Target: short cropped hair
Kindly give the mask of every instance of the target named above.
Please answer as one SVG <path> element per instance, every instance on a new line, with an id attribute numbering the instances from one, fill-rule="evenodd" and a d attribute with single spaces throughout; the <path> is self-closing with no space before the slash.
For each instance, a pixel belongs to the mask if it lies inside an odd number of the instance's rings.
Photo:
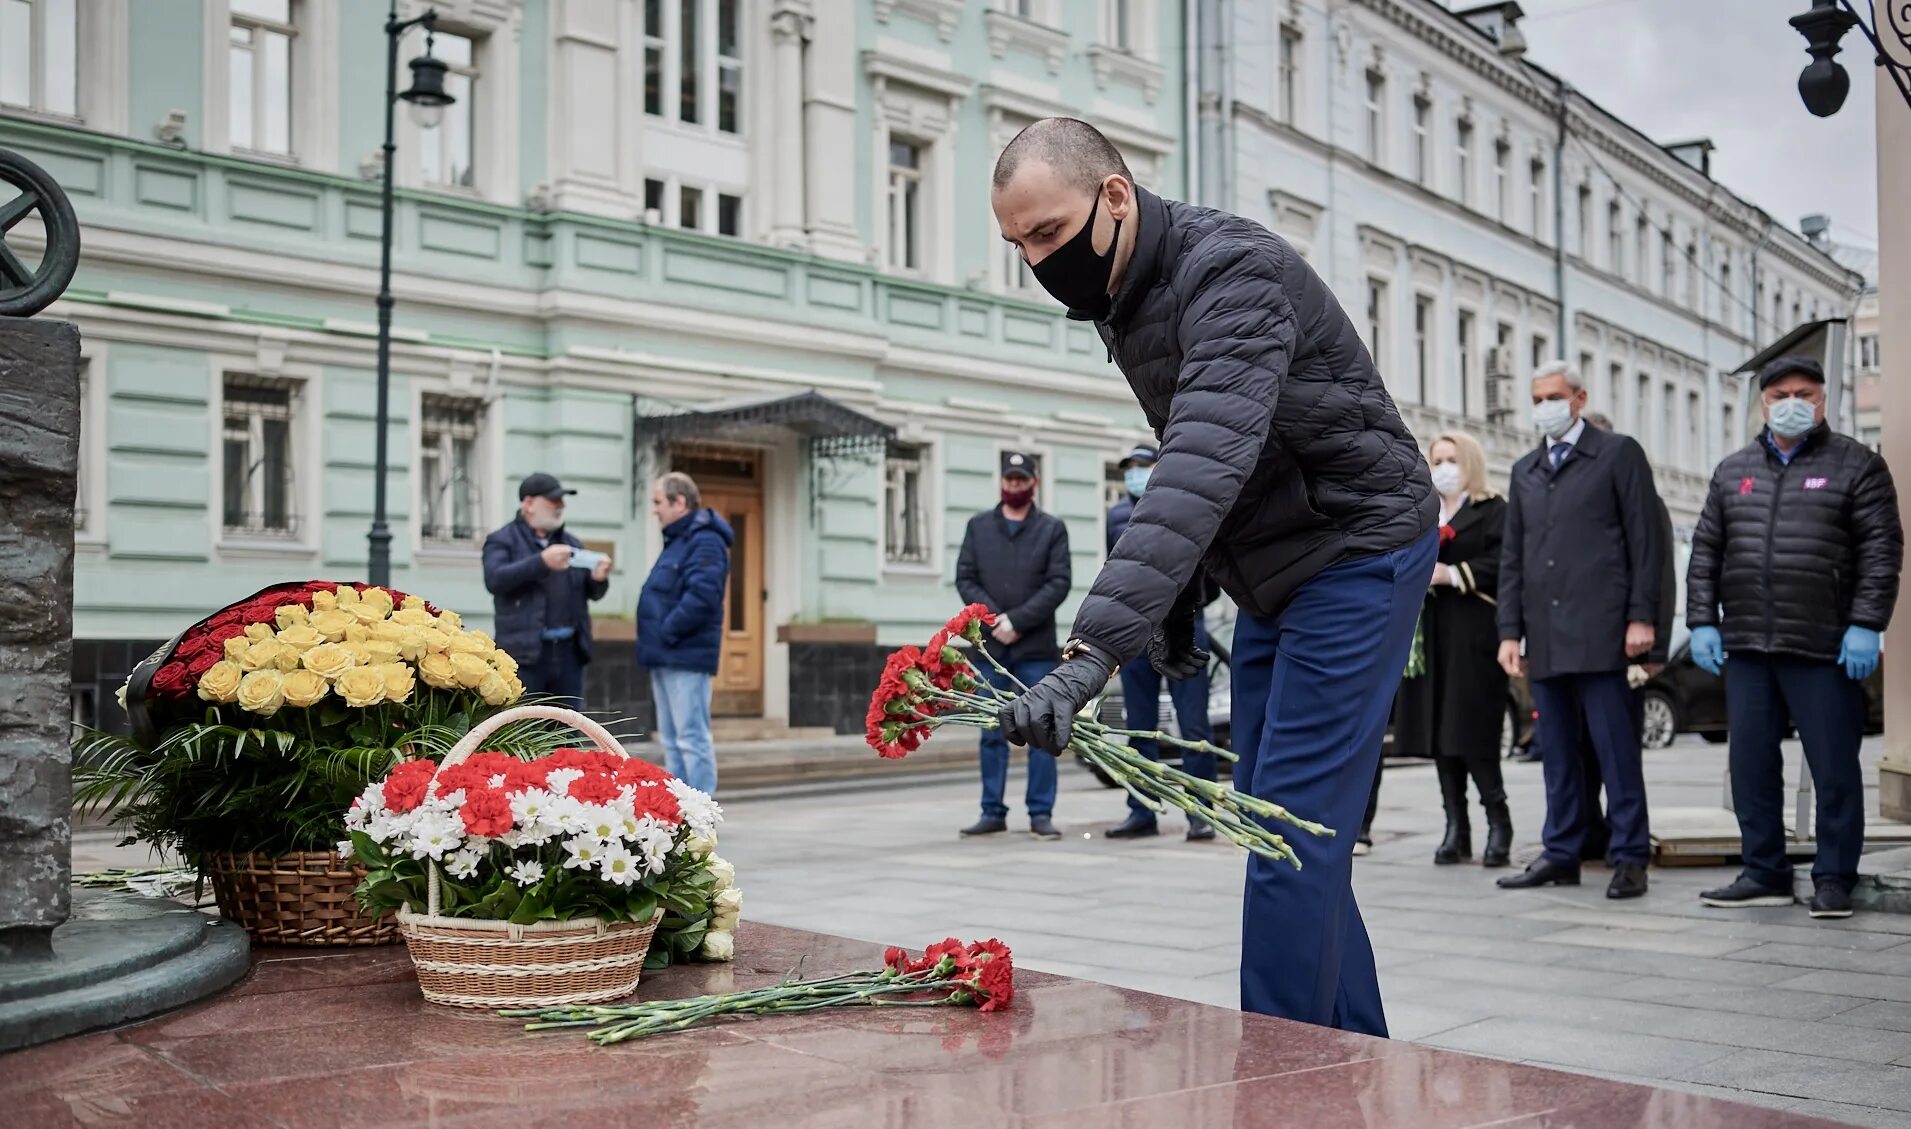
<path id="1" fill-rule="evenodd" d="M 687 473 L 675 471 L 663 474 L 657 481 L 657 485 L 667 500 L 683 499 L 688 509 L 695 510 L 701 507 L 700 491 L 696 483 Z"/>
<path id="2" fill-rule="evenodd" d="M 1050 165 L 1068 183 L 1091 193 L 1111 175 L 1119 175 L 1132 185 L 1133 177 L 1121 154 L 1102 132 L 1088 122 L 1066 117 L 1052 117 L 1037 120 L 1019 132 L 1002 151 L 994 168 L 992 187 L 999 189 L 1007 185 L 1025 161 L 1034 160 Z"/>
<path id="3" fill-rule="evenodd" d="M 1554 360 L 1538 368 L 1531 377 L 1534 382 L 1556 376 L 1563 376 L 1571 390 L 1576 392 L 1584 389 L 1583 377 L 1578 370 L 1563 360 Z"/>

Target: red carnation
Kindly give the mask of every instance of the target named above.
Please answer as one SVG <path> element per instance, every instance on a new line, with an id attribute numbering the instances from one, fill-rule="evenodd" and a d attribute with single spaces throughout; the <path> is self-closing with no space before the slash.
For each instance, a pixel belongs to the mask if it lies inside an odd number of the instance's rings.
<path id="1" fill-rule="evenodd" d="M 983 604 L 975 603 L 966 606 L 946 623 L 946 630 L 952 635 L 959 635 L 974 643 L 982 643 L 982 628 L 985 626 L 994 627 L 997 618 Z"/>
<path id="2" fill-rule="evenodd" d="M 970 944 L 968 950 L 972 957 L 978 960 L 1010 959 L 1012 954 L 1008 946 L 997 939 L 992 938 L 986 941 L 977 941 Z"/>
<path id="3" fill-rule="evenodd" d="M 460 810 L 460 815 L 468 835 L 492 838 L 502 837 L 513 829 L 513 819 L 509 800 L 503 791 L 486 787 L 469 791 Z"/>
<path id="4" fill-rule="evenodd" d="M 665 787 L 637 787 L 634 792 L 633 800 L 635 813 L 639 818 L 650 816 L 661 822 L 674 827 L 682 821 L 680 804 L 675 794 Z"/>
<path id="5" fill-rule="evenodd" d="M 567 791 L 571 798 L 587 803 L 604 804 L 616 799 L 620 792 L 620 788 L 612 774 L 601 772 L 587 772 L 586 774 L 571 782 Z"/>
<path id="6" fill-rule="evenodd" d="M 487 787 L 492 774 L 467 761 L 439 770 L 431 790 L 434 795 L 442 797 L 461 790 L 469 794 L 475 790 Z"/>
<path id="7" fill-rule="evenodd" d="M 1456 532 L 1450 524 L 1443 524 L 1439 526 L 1439 542 L 1443 545 L 1453 540 L 1456 536 Z"/>
<path id="8" fill-rule="evenodd" d="M 916 963 L 914 970 L 925 970 L 935 968 L 945 956 L 950 957 L 954 965 L 954 974 L 959 974 L 968 970 L 972 962 L 968 948 L 953 936 L 928 947 L 922 960 Z"/>
<path id="9" fill-rule="evenodd" d="M 616 770 L 615 779 L 619 785 L 628 786 L 663 785 L 676 778 L 663 768 L 636 756 L 624 759 Z"/>
<path id="10" fill-rule="evenodd" d="M 418 759 L 404 761 L 395 766 L 386 778 L 383 793 L 387 808 L 400 814 L 412 811 L 422 803 L 436 770 L 436 764 L 428 760 Z"/>
<path id="11" fill-rule="evenodd" d="M 480 751 L 469 756 L 463 763 L 483 772 L 488 777 L 508 773 L 513 766 L 520 763 L 517 758 L 506 753 L 495 751 Z"/>
<path id="12" fill-rule="evenodd" d="M 516 794 L 531 788 L 548 789 L 548 777 L 551 767 L 546 761 L 540 760 L 535 762 L 515 761 L 505 772 L 506 779 L 505 790 L 508 794 Z"/>
<path id="13" fill-rule="evenodd" d="M 892 946 L 885 949 L 884 962 L 887 967 L 905 972 L 910 962 L 907 951 L 899 947 Z"/>
<path id="14" fill-rule="evenodd" d="M 1008 1007 L 1013 997 L 1013 970 L 1011 961 L 1004 956 L 981 963 L 972 981 L 975 994 L 981 999 L 980 1011 L 991 1012 Z"/>
<path id="15" fill-rule="evenodd" d="M 567 768 L 587 772 L 615 773 L 624 758 L 595 749 L 589 750 L 570 748 L 555 750 L 543 759 L 552 768 Z"/>

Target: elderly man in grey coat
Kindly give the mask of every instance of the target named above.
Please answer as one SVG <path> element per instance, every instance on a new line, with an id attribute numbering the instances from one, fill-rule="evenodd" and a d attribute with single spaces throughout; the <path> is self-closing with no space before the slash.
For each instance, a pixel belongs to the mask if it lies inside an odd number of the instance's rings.
<path id="1" fill-rule="evenodd" d="M 1642 448 L 1630 437 L 1590 426 L 1582 416 L 1588 398 L 1578 373 L 1562 361 L 1540 368 L 1532 381 L 1533 419 L 1543 441 L 1512 468 L 1499 586 L 1500 663 L 1512 675 L 1527 674 L 1536 709 L 1547 797 L 1543 854 L 1523 873 L 1498 880 L 1505 889 L 1578 884 L 1585 835 L 1584 780 L 1577 753 L 1582 724 L 1597 755 L 1608 795 L 1610 898 L 1641 897 L 1647 890 L 1648 824 L 1638 728 L 1626 669 L 1652 653 L 1663 593 L 1662 559 L 1670 550 L 1661 532 L 1652 471 Z"/>

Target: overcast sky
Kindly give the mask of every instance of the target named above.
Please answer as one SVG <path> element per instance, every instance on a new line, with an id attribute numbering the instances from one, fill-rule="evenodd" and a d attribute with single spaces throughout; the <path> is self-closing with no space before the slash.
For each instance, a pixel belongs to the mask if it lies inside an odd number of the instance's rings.
<path id="1" fill-rule="evenodd" d="M 1841 112 L 1827 119 L 1814 118 L 1804 108 L 1796 92 L 1797 74 L 1808 61 L 1804 40 L 1786 21 L 1810 7 L 1810 0 L 1521 0 L 1530 60 L 1551 70 L 1659 143 L 1709 136 L 1715 145 L 1713 177 L 1795 230 L 1800 216 L 1819 211 L 1831 216 L 1833 239 L 1875 247 L 1876 197 L 1872 50 L 1861 31 L 1848 31 L 1838 58 L 1852 77 L 1852 90 Z"/>

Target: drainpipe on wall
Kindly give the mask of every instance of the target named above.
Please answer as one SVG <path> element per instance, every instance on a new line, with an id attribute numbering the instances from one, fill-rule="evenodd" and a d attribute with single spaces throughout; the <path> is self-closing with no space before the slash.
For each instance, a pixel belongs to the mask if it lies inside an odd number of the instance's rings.
<path id="1" fill-rule="evenodd" d="M 1222 40 L 1220 24 L 1221 0 L 1197 0 L 1193 6 L 1196 20 L 1197 58 L 1198 145 L 1200 160 L 1198 185 L 1193 197 L 1201 204 L 1212 207 L 1220 206 L 1219 196 L 1224 177 L 1222 166 L 1222 123 L 1220 115 L 1223 98 L 1221 74 Z"/>
<path id="2" fill-rule="evenodd" d="M 1220 150 L 1217 166 L 1220 172 L 1220 180 L 1216 187 L 1217 201 L 1215 206 L 1232 213 L 1236 211 L 1232 191 L 1234 179 L 1234 136 L 1232 132 L 1234 53 L 1228 42 L 1231 38 L 1233 6 L 1231 0 L 1216 0 L 1216 42 L 1219 66 L 1220 104 L 1218 146 Z"/>
<path id="3" fill-rule="evenodd" d="M 1573 355 L 1573 344 L 1568 337 L 1569 316 L 1566 301 L 1566 261 L 1564 215 L 1564 157 L 1568 127 L 1568 88 L 1561 77 L 1555 76 L 1557 107 L 1557 129 L 1553 162 L 1555 291 L 1556 300 L 1558 356 L 1563 359 Z M 1591 379 L 1591 374 L 1582 374 L 1581 381 Z"/>
<path id="4" fill-rule="evenodd" d="M 1204 203 L 1200 163 L 1205 149 L 1201 144 L 1201 101 L 1203 58 L 1198 6 L 1193 3 L 1183 3 L 1184 62 L 1183 151 L 1184 175 L 1183 198 L 1198 203 Z"/>

